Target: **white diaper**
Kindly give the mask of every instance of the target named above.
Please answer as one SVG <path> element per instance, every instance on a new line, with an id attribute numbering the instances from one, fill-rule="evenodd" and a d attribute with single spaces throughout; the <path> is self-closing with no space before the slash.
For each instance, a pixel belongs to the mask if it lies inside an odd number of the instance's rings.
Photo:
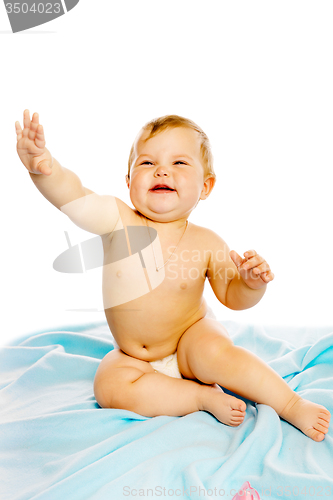
<path id="1" fill-rule="evenodd" d="M 159 360 L 153 361 L 150 362 L 150 364 L 154 369 L 157 372 L 176 378 L 182 378 L 182 376 L 179 370 L 177 358 L 177 352 L 176 352 L 172 354 Z"/>

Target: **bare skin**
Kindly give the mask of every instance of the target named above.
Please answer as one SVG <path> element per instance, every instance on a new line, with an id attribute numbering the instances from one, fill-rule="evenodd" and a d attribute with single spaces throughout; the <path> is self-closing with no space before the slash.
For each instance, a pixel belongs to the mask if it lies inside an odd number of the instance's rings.
<path id="1" fill-rule="evenodd" d="M 219 322 L 206 317 L 207 307 L 203 294 L 206 277 L 219 301 L 227 307 L 234 309 L 243 309 L 254 306 L 264 295 L 267 285 L 274 277 L 267 262 L 253 250 L 246 252 L 243 258 L 234 251 L 230 252 L 225 242 L 213 231 L 190 223 L 184 236 L 185 223 L 198 202 L 207 198 L 214 187 L 215 179 L 204 172 L 197 133 L 191 129 L 180 127 L 162 131 L 147 141 L 148 131 L 141 131 L 136 141 L 130 179 L 126 175 L 126 181 L 135 210 L 114 196 L 119 213 L 112 216 L 106 210 L 97 215 L 98 224 L 104 221 L 103 231 L 92 226 L 90 231 L 102 237 L 106 261 L 112 262 L 112 240 L 115 229 L 128 231 L 133 226 L 144 228 L 146 223 L 158 232 L 158 238 L 145 256 L 146 291 L 134 299 L 113 306 L 110 295 L 117 286 L 132 293 L 137 292 L 137 280 L 126 273 L 126 269 L 103 266 L 103 294 L 106 318 L 113 335 L 120 347 L 106 354 L 96 373 L 94 384 L 95 397 L 101 407 L 126 409 L 147 416 L 168 415 L 179 416 L 201 410 L 210 412 L 222 423 L 232 426 L 239 426 L 244 420 L 246 405 L 242 400 L 224 393 L 218 384 L 245 398 L 271 406 L 282 417 L 315 441 L 322 441 L 328 431 L 330 414 L 326 408 L 303 399 L 291 390 L 284 380 L 254 354 L 233 344 L 226 330 Z M 27 109 L 24 114 L 24 130 L 16 121 L 17 150 L 34 183 L 46 198 L 58 208 L 94 192 L 83 187 L 76 175 L 60 166 L 45 147 L 44 132 L 36 112 L 31 119 Z M 181 380 L 154 371 L 149 362 L 169 356 L 177 350 Z M 173 191 L 151 190 L 157 182 L 172 187 Z M 164 273 L 161 283 L 154 287 L 154 272 L 158 278 Z M 155 271 L 155 267 L 167 262 L 162 271 Z M 160 244 L 161 253 L 154 256 L 152 249 L 158 250 Z M 129 260 L 132 254 L 128 239 Z M 143 273 L 141 265 L 135 271 Z"/>

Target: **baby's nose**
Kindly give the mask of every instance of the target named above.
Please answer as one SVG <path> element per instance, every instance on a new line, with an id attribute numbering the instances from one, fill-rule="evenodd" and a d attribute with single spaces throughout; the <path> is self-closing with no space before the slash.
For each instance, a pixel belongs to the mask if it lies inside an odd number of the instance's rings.
<path id="1" fill-rule="evenodd" d="M 168 169 L 162 166 L 159 166 L 155 171 L 155 175 L 160 176 L 168 176 L 168 174 L 169 176 Z"/>

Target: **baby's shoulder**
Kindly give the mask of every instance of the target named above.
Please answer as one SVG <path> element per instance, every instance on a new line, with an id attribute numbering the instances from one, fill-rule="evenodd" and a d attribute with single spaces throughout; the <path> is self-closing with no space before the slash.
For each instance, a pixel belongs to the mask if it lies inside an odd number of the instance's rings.
<path id="1" fill-rule="evenodd" d="M 226 245 L 225 241 L 214 231 L 206 227 L 197 225 L 191 223 L 191 227 L 196 238 L 202 242 L 204 246 L 211 245 L 209 246 L 217 247 L 221 248 L 221 245 Z"/>
<path id="2" fill-rule="evenodd" d="M 220 266 L 224 265 L 223 263 L 229 262 L 230 259 L 229 254 L 230 250 L 227 244 L 221 236 L 220 236 L 214 231 L 206 227 L 198 226 L 194 225 L 197 237 L 195 238 L 198 246 L 197 248 L 201 248 L 200 253 L 204 255 L 207 260 L 207 266 L 216 265 Z"/>

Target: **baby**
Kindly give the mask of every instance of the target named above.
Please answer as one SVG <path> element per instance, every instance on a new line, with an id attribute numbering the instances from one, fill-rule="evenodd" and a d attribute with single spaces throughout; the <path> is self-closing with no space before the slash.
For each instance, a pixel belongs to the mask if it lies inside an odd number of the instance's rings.
<path id="1" fill-rule="evenodd" d="M 16 122 L 18 154 L 37 188 L 49 201 L 80 227 L 101 237 L 103 248 L 103 299 L 106 319 L 117 344 L 101 361 L 94 380 L 94 395 L 100 407 L 125 409 L 150 417 L 161 415 L 181 416 L 200 410 L 208 411 L 224 424 L 237 427 L 244 421 L 246 402 L 224 392 L 219 386 L 255 402 L 269 405 L 283 418 L 315 441 L 322 441 L 329 429 L 330 413 L 325 407 L 304 399 L 290 389 L 287 383 L 272 369 L 255 355 L 241 347 L 235 346 L 223 325 L 211 318 L 203 294 L 206 276 L 219 302 L 232 309 L 239 310 L 254 306 L 264 295 L 267 285 L 274 277 L 267 262 L 253 250 L 246 251 L 243 258 L 234 251 L 213 231 L 188 222 L 189 216 L 200 200 L 206 200 L 214 187 L 215 179 L 208 137 L 193 121 L 174 115 L 169 115 L 149 122 L 141 129 L 131 149 L 126 180 L 134 210 L 115 196 L 100 196 L 83 186 L 76 174 L 60 165 L 45 147 L 45 135 L 37 113 L 31 117 L 27 109 L 24 113 L 24 129 Z"/>

